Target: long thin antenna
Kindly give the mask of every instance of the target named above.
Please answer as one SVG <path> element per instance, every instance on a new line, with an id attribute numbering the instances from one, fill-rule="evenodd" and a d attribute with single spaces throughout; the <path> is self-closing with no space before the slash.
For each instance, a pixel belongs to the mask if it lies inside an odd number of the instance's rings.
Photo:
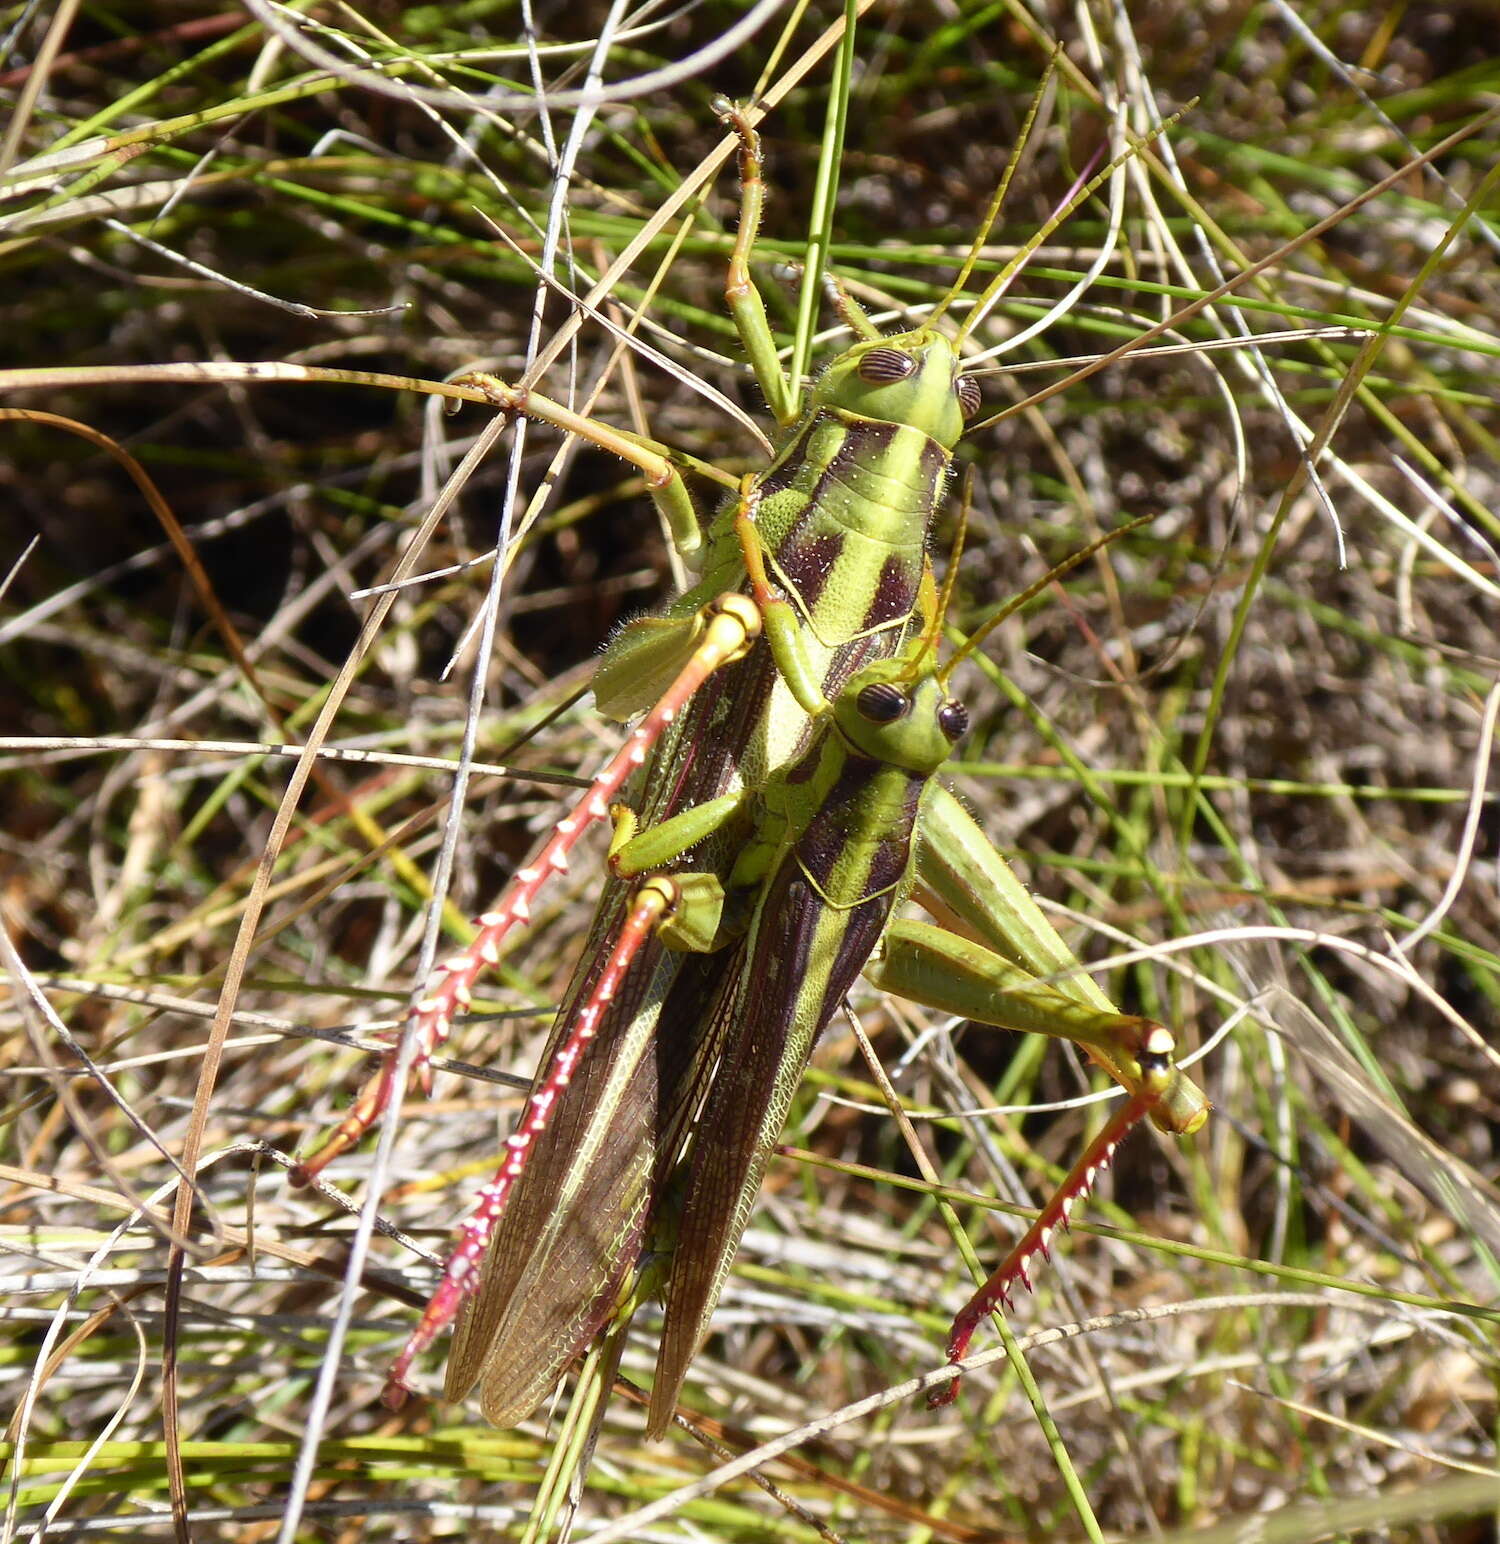
<path id="1" fill-rule="evenodd" d="M 1129 146 L 1068 197 L 1004 266 L 982 293 L 960 330 L 957 341 L 961 343 L 981 320 L 1028 260 L 1065 220 L 1127 161 L 1139 154 L 1176 123 L 1196 103 L 1195 99 L 1181 110 L 1154 127 L 1148 134 L 1140 137 L 1132 135 Z"/>
<path id="2" fill-rule="evenodd" d="M 1155 517 L 1151 515 L 1141 516 L 1103 534 L 1063 560 L 1020 592 L 999 606 L 976 630 L 937 673 L 937 677 L 945 686 L 957 666 L 980 648 L 989 635 L 1002 623 L 1049 585 L 1119 538 L 1151 522 Z"/>
<path id="3" fill-rule="evenodd" d="M 991 199 L 978 231 L 954 280 L 925 321 L 924 326 L 930 326 L 938 320 L 965 286 L 973 271 L 1003 207 L 1011 182 L 1021 162 L 1046 94 L 1055 74 L 1061 49 L 1060 44 L 1053 51 L 1029 106 L 1012 154 L 1007 163 L 1002 178 Z"/>

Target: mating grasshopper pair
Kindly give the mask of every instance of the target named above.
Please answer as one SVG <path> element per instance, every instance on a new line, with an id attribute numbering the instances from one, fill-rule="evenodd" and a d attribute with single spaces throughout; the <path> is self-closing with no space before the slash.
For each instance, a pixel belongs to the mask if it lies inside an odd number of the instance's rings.
<path id="1" fill-rule="evenodd" d="M 782 369 L 749 264 L 763 190 L 758 142 L 747 120 L 724 107 L 740 139 L 741 219 L 726 294 L 753 368 L 781 429 L 772 465 L 744 480 L 706 533 L 699 580 L 662 614 L 627 625 L 601 661 L 594 692 L 609 717 L 644 716 L 614 760 L 412 1010 L 419 1079 L 508 933 L 590 823 L 615 816 L 611 876 L 515 1135 L 462 1234 L 437 1292 L 392 1371 L 388 1393 L 399 1397 L 412 1359 L 458 1316 L 445 1393 L 456 1400 L 479 1382 L 485 1416 L 504 1427 L 528 1416 L 590 1341 L 660 1283 L 666 1312 L 647 1426 L 662 1431 L 715 1306 L 796 1087 L 818 1036 L 860 971 L 879 987 L 946 1012 L 1075 1041 L 1130 1095 L 1016 1248 L 955 1321 L 948 1352 L 957 1361 L 979 1322 L 1005 1298 L 1129 1128 L 1147 1114 L 1165 1131 L 1190 1134 L 1206 1119 L 1207 1102 L 1171 1061 L 1172 1038 L 1160 1024 L 1118 1013 L 1087 976 L 956 799 L 932 779 L 963 726 L 935 653 L 945 606 L 937 601 L 925 550 L 958 440 L 980 406 L 976 379 L 963 373 L 961 347 L 930 325 L 884 338 L 842 290 L 838 309 L 860 339 L 828 367 L 803 404 Z M 664 446 L 597 426 L 544 397 L 485 378 L 496 405 L 575 431 L 638 466 L 681 547 L 701 545 L 680 469 Z M 362 1137 L 394 1094 L 394 1051 L 331 1138 L 294 1176 L 305 1181 Z M 907 890 L 970 936 L 892 915 Z M 628 785 L 633 809 L 611 805 Z"/>

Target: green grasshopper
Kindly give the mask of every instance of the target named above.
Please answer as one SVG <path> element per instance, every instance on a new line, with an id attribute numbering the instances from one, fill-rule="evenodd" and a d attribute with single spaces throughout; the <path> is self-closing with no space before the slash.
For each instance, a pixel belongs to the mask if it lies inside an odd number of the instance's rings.
<path id="1" fill-rule="evenodd" d="M 932 661 L 943 605 L 899 656 L 861 666 L 830 703 L 821 693 L 792 604 L 770 592 L 749 536 L 754 607 L 725 606 L 707 625 L 724 634 L 713 649 L 730 656 L 763 626 L 778 669 L 814 728 L 807 748 L 757 789 L 745 788 L 681 811 L 642 832 L 633 811 L 618 809 L 610 867 L 619 880 L 636 880 L 623 921 L 583 1001 L 560 1017 L 552 1048 L 501 1167 L 462 1233 L 438 1291 L 391 1374 L 399 1389 L 412 1359 L 464 1303 L 447 1386 L 455 1398 L 481 1379 L 484 1413 L 502 1426 L 523 1418 L 588 1339 L 614 1317 L 646 1250 L 671 1235 L 664 1276 L 665 1318 L 647 1430 L 660 1434 L 713 1311 L 790 1103 L 817 1038 L 871 956 L 873 980 L 985 1022 L 1067 1036 L 1106 1063 L 1133 1095 L 1095 1141 L 1021 1242 L 956 1321 L 949 1355 L 957 1361 L 981 1319 L 1025 1273 L 1124 1135 L 1144 1114 L 1161 1112 L 1168 1127 L 1194 1129 L 1204 1117 L 1197 1093 L 1171 1065 L 1172 1037 L 1154 1022 L 1086 1006 L 980 945 L 939 929 L 889 919 L 910 884 L 913 846 L 922 811 L 940 791 L 931 781 L 967 723 Z M 650 942 L 682 956 L 651 1038 L 634 1064 L 600 1031 L 617 1003 L 629 1000 L 632 1024 L 644 1017 L 634 968 Z M 673 865 L 740 821 L 728 867 L 673 871 Z M 648 1127 L 629 1117 L 645 1096 L 638 1068 L 648 1073 L 660 1123 Z M 621 1184 L 643 1215 L 615 1206 Z M 1054 576 L 1050 574 L 1000 613 L 1006 615 Z M 622 1083 L 627 1092 L 611 1102 L 599 1090 Z M 570 820 L 601 797 L 597 784 Z"/>
<path id="2" fill-rule="evenodd" d="M 924 549 L 958 437 L 980 404 L 975 379 L 961 374 L 959 347 L 930 325 L 883 338 L 844 294 L 839 308 L 861 339 L 823 374 L 803 410 L 782 374 L 748 262 L 762 191 L 758 145 L 747 122 L 729 114 L 741 140 L 742 212 L 726 293 L 755 371 L 783 429 L 779 452 L 767 471 L 746 479 L 708 533 L 700 581 L 662 615 L 627 626 L 602 660 L 595 687 L 601 710 L 623 718 L 667 688 L 568 819 L 413 1009 L 419 1079 L 511 927 L 525 920 L 536 892 L 633 777 L 640 837 L 619 840 L 615 867 L 629 869 L 643 853 L 712 878 L 761 917 L 766 905 L 746 901 L 745 854 L 762 848 L 752 796 L 770 799 L 828 736 L 812 726 L 839 718 L 846 682 L 900 653 L 909 675 L 912 630 L 936 614 Z M 485 1414 L 510 1426 L 539 1404 L 577 1353 L 614 1317 L 666 1211 L 689 1135 L 730 1097 L 725 1044 L 741 1045 L 744 947 L 703 948 L 674 927 L 656 928 L 623 876 L 609 883 L 506 1161 L 461 1239 L 440 1289 L 393 1370 L 389 1391 L 398 1397 L 410 1362 L 462 1308 L 446 1389 L 456 1399 L 481 1380 Z M 652 1430 L 663 1427 L 722 1284 L 773 1141 L 822 1019 L 807 1003 L 835 1003 L 874 949 L 873 979 L 890 990 L 995 1023 L 1073 1038 L 1133 1094 L 1123 1131 L 1147 1109 L 1164 1130 L 1193 1131 L 1207 1105 L 1186 1078 L 1142 1071 L 1166 1032 L 1118 1014 L 1085 976 L 1056 990 L 1035 978 L 1072 971 L 1072 956 L 954 798 L 932 784 L 915 829 L 917 893 L 984 942 L 901 921 L 855 935 L 845 910 L 824 908 L 849 934 L 847 948 L 826 944 L 795 993 L 788 985 L 757 1020 L 752 1049 L 761 1080 L 754 1139 L 731 1144 L 740 1182 L 712 1186 L 720 1217 L 691 1223 L 714 1247 L 678 1241 L 666 1268 L 669 1324 L 653 1396 Z M 590 423 L 540 395 L 487 379 L 496 404 L 579 433 L 637 465 L 683 548 L 698 544 L 696 522 L 679 467 L 663 446 Z M 308 1178 L 367 1132 L 396 1090 L 393 1052 L 328 1142 L 293 1177 Z M 683 1226 L 714 1209 L 688 1177 Z M 1086 1186 L 1074 1184 L 1045 1215 L 1056 1219 Z M 977 983 L 957 1007 L 952 990 L 964 971 Z M 821 828 L 817 800 L 796 817 Z M 1022 1276 L 1042 1233 L 1005 1280 Z M 663 829 L 682 850 L 661 855 Z M 970 1304 L 967 1333 L 987 1309 Z"/>

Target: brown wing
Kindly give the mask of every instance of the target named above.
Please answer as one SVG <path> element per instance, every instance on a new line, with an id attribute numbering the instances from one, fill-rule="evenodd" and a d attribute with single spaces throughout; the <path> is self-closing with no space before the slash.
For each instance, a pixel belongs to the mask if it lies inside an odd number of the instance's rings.
<path id="1" fill-rule="evenodd" d="M 666 1314 L 648 1421 L 648 1433 L 659 1436 L 669 1422 L 688 1367 L 703 1338 L 762 1183 L 766 1166 L 817 1038 L 872 951 L 891 908 L 889 894 L 837 913 L 824 904 L 796 864 L 788 861 L 768 889 L 758 913 L 744 967 L 726 982 L 713 1018 L 721 1051 L 692 1144 L 666 1302 Z M 831 969 L 818 967 L 819 953 L 833 949 Z"/>

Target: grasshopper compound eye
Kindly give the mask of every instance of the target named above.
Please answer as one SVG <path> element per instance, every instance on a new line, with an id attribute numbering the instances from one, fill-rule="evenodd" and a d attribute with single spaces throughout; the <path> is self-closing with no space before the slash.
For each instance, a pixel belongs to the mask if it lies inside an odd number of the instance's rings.
<path id="1" fill-rule="evenodd" d="M 974 418 L 982 404 L 982 393 L 978 380 L 972 376 L 960 376 L 955 380 L 954 389 L 964 421 Z"/>
<path id="2" fill-rule="evenodd" d="M 864 383 L 871 385 L 890 384 L 904 380 L 916 370 L 917 362 L 911 355 L 896 348 L 881 347 L 872 349 L 860 357 L 855 372 Z"/>
<path id="3" fill-rule="evenodd" d="M 906 714 L 910 707 L 910 698 L 891 682 L 879 682 L 863 688 L 856 699 L 856 707 L 862 717 L 874 724 L 892 724 Z"/>
<path id="4" fill-rule="evenodd" d="M 939 727 L 950 744 L 954 744 L 966 733 L 969 723 L 969 717 L 965 705 L 955 699 L 948 699 L 939 710 L 937 717 Z"/>

